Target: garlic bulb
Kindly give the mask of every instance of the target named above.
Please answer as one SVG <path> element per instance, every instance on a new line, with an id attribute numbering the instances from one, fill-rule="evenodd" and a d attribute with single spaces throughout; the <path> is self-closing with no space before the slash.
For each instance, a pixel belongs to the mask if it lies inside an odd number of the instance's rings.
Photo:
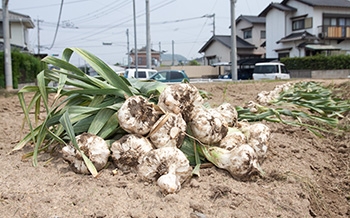
<path id="1" fill-rule="evenodd" d="M 281 92 L 285 92 L 285 91 L 289 90 L 292 85 L 292 83 L 288 83 L 290 82 L 280 85 L 276 85 L 274 89 L 271 91 L 263 91 L 259 93 L 258 94 L 256 98 L 259 103 L 262 104 L 267 104 L 272 101 L 278 98 Z"/>
<path id="2" fill-rule="evenodd" d="M 185 155 L 182 151 L 175 147 L 163 147 L 149 151 L 144 155 L 141 162 L 138 167 L 138 174 L 143 181 L 157 181 L 158 184 L 162 192 L 166 194 L 169 193 L 175 193 L 181 189 L 181 185 L 185 180 L 191 176 L 192 168 L 190 165 L 188 160 Z"/>
<path id="3" fill-rule="evenodd" d="M 122 128 L 129 133 L 143 135 L 148 134 L 151 129 L 155 123 L 159 118 L 161 116 L 162 112 L 155 107 L 155 105 L 147 101 L 148 100 L 141 96 L 132 96 L 126 99 L 126 100 L 118 111 L 118 117 L 119 123 Z"/>
<path id="4" fill-rule="evenodd" d="M 238 118 L 238 113 L 234 106 L 233 106 L 229 103 L 224 103 L 215 108 L 220 114 L 221 114 L 228 124 L 229 127 L 232 127 L 236 125 Z"/>
<path id="5" fill-rule="evenodd" d="M 231 150 L 241 145 L 242 144 L 246 144 L 247 142 L 246 137 L 239 129 L 232 127 L 230 127 L 229 126 L 227 135 L 218 143 L 218 147 L 219 147 L 223 148 L 227 150 Z"/>
<path id="6" fill-rule="evenodd" d="M 219 147 L 209 146 L 201 146 L 202 150 L 205 156 L 208 160 L 219 168 L 227 170 L 234 178 L 239 179 L 244 179 L 252 173 L 256 171 L 261 173 L 262 171 L 258 162 L 258 159 L 254 149 L 247 144 L 242 144 L 235 148 L 230 151 Z"/>
<path id="7" fill-rule="evenodd" d="M 124 172 L 131 171 L 136 171 L 138 164 L 140 163 L 143 156 L 145 154 L 153 149 L 152 145 L 148 139 L 144 137 L 132 134 L 127 134 L 118 140 L 112 143 L 111 148 L 111 155 L 113 162 L 118 168 Z"/>
<path id="8" fill-rule="evenodd" d="M 93 134 L 87 133 L 83 133 L 83 134 L 76 136 L 77 143 L 80 149 L 91 161 L 95 167 L 97 171 L 101 170 L 107 163 L 110 155 L 110 151 L 107 144 L 104 139 L 100 137 Z M 80 152 L 77 151 L 72 144 L 70 144 L 62 148 L 63 159 L 69 162 L 73 170 L 77 173 L 86 174 L 90 174 L 89 170 L 85 164 Z"/>
<path id="9" fill-rule="evenodd" d="M 242 132 L 246 135 L 247 139 L 247 143 L 253 147 L 258 156 L 260 164 L 266 156 L 267 151 L 268 147 L 268 140 L 269 142 L 271 132 L 269 127 L 262 123 L 254 123 L 252 124 L 251 124 L 241 128 Z"/>
<path id="10" fill-rule="evenodd" d="M 190 119 L 191 111 L 196 107 L 202 105 L 204 101 L 196 87 L 190 84 L 186 83 L 182 83 L 180 84 L 176 84 L 166 87 L 160 95 L 158 101 L 158 106 L 162 108 L 163 110 L 177 114 L 182 113 L 183 118 L 187 123 Z"/>
<path id="11" fill-rule="evenodd" d="M 205 109 L 201 107 L 196 107 L 192 112 L 192 117 L 191 121 L 189 125 L 193 134 L 193 136 L 203 143 L 208 144 L 214 144 L 220 142 L 226 135 L 228 130 L 228 126 L 226 121 L 219 112 L 213 109 Z"/>
<path id="12" fill-rule="evenodd" d="M 154 126 L 149 135 L 150 140 L 156 148 L 165 147 L 181 147 L 182 144 L 185 136 L 186 127 L 187 125 L 185 121 L 183 119 L 181 114 L 168 113 L 164 115 L 154 124 Z"/>

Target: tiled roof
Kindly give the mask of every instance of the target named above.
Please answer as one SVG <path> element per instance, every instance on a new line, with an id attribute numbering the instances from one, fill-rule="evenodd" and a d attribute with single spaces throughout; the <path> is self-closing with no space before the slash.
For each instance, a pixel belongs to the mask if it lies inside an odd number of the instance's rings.
<path id="1" fill-rule="evenodd" d="M 275 8 L 282 11 L 297 11 L 297 9 L 289 6 L 287 5 L 283 5 L 279 3 L 270 3 L 270 5 L 265 8 L 258 16 L 261 17 L 265 17 L 269 11 L 273 8 Z"/>
<path id="2" fill-rule="evenodd" d="M 350 7 L 350 1 L 346 0 L 295 0 L 301 2 L 308 5 L 313 6 L 331 7 Z M 285 0 L 280 3 L 282 4 L 286 4 L 291 0 Z"/>
<path id="3" fill-rule="evenodd" d="M 293 33 L 292 33 L 287 36 L 284 37 L 277 42 L 277 43 L 289 41 L 293 41 L 297 40 L 308 39 L 314 40 L 319 39 L 316 36 L 306 31 L 301 32 Z"/>
<path id="4" fill-rule="evenodd" d="M 9 12 L 9 21 L 12 22 L 21 22 L 28 28 L 34 28 L 35 26 L 30 16 L 14 12 L 10 11 Z M 0 20 L 2 21 L 3 16 L 2 9 L 0 9 Z"/>
<path id="5" fill-rule="evenodd" d="M 228 48 L 231 49 L 231 36 L 229 35 L 216 35 L 210 38 L 206 43 L 199 51 L 199 53 L 205 52 L 205 51 L 213 42 L 217 41 L 221 43 Z M 248 42 L 237 36 L 236 37 L 236 43 L 237 49 L 254 49 L 255 47 L 254 45 Z"/>
<path id="6" fill-rule="evenodd" d="M 260 23 L 265 24 L 266 20 L 266 18 L 265 17 L 261 17 L 250 15 L 241 15 L 236 19 L 236 23 L 240 22 L 241 20 L 245 20 L 249 22 L 254 24 L 255 23 Z"/>

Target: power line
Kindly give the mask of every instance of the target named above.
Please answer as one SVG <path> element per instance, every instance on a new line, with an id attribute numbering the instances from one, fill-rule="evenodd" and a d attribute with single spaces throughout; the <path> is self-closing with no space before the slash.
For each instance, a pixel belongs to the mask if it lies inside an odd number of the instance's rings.
<path id="1" fill-rule="evenodd" d="M 59 15 L 56 28 L 54 38 L 52 43 L 50 47 L 48 48 L 49 50 L 53 47 L 56 40 L 57 35 L 59 27 L 61 17 L 63 6 L 64 0 L 61 0 L 60 11 L 59 10 Z"/>

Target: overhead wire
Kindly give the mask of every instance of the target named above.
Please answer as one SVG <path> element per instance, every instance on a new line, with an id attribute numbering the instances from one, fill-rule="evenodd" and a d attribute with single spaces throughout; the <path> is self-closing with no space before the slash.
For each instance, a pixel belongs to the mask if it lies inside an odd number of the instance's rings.
<path id="1" fill-rule="evenodd" d="M 63 7 L 64 1 L 65 0 L 61 0 L 61 2 L 59 14 L 56 28 L 52 44 L 51 45 L 48 49 L 50 50 L 54 46 L 58 32 L 60 21 Z"/>

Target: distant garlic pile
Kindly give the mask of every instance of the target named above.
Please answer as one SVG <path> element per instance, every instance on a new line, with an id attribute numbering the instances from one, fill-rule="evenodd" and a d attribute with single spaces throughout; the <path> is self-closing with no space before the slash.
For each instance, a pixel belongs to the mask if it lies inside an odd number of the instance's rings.
<path id="1" fill-rule="evenodd" d="M 275 88 L 271 91 L 263 91 L 259 93 L 258 94 L 256 99 L 259 104 L 261 104 L 265 105 L 272 101 L 273 100 L 279 97 L 279 96 L 281 92 L 289 90 L 292 85 L 292 83 L 286 82 L 288 83 L 283 83 L 285 84 L 275 86 Z"/>
<path id="2" fill-rule="evenodd" d="M 216 108 L 207 108 L 203 106 L 204 101 L 196 87 L 190 84 L 175 84 L 168 87 L 160 94 L 157 106 L 141 96 L 135 96 L 129 97 L 118 111 L 118 120 L 122 128 L 128 133 L 114 142 L 109 149 L 102 138 L 89 134 L 84 134 L 77 137 L 80 149 L 98 166 L 97 170 L 101 170 L 107 163 L 109 156 L 113 161 L 114 165 L 123 172 L 136 172 L 142 181 L 155 182 L 165 194 L 178 192 L 181 188 L 181 184 L 191 177 L 193 170 L 186 156 L 180 149 L 187 134 L 191 134 L 200 144 L 201 149 L 207 160 L 219 168 L 226 169 L 235 179 L 242 179 L 248 176 L 253 172 L 261 172 L 260 166 L 266 155 L 270 133 L 269 127 L 261 123 L 250 124 L 246 122 L 237 122 L 238 113 L 231 104 L 225 103 Z M 87 168 L 71 144 L 62 149 L 64 159 L 68 161 L 76 172 L 88 174 Z M 96 154 L 91 151 L 101 151 L 100 157 Z M 84 141 L 89 142 L 87 146 Z M 97 148 L 91 147 L 93 144 Z"/>

